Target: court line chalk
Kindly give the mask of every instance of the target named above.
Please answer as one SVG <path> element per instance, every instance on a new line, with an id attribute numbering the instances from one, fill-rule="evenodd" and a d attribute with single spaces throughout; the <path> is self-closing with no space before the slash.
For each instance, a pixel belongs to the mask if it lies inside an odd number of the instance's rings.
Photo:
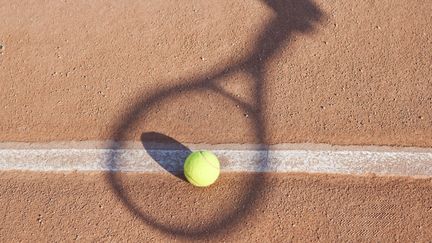
<path id="1" fill-rule="evenodd" d="M 221 171 L 226 172 L 296 172 L 319 173 L 368 174 L 431 177 L 432 173 L 432 149 L 426 148 L 415 148 L 368 146 L 363 147 L 355 146 L 339 146 L 304 144 L 291 144 L 270 146 L 265 149 L 261 146 L 253 145 L 228 145 L 186 145 L 193 150 L 211 150 L 218 156 L 221 162 Z M 182 171 L 182 162 L 177 158 L 184 157 L 186 152 L 161 146 L 146 151 L 140 144 L 132 143 L 127 148 L 117 149 L 110 149 L 110 146 L 103 146 L 109 142 L 65 142 L 61 143 L 34 144 L 16 143 L 6 143 L 0 144 L 0 171 L 15 170 L 38 171 L 44 172 L 77 171 L 114 171 L 137 172 L 163 172 L 167 167 L 169 171 L 176 172 Z"/>

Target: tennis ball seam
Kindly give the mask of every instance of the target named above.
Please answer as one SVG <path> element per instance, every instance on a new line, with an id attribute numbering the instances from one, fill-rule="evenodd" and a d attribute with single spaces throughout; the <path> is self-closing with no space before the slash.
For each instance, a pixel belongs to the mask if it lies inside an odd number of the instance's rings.
<path id="1" fill-rule="evenodd" d="M 197 181 L 196 181 L 185 171 L 184 173 L 188 180 L 190 180 L 194 183 L 191 184 L 195 184 L 193 185 L 201 187 L 206 186 L 201 184 L 202 183 L 197 183 Z"/>
<path id="2" fill-rule="evenodd" d="M 203 153 L 203 151 L 198 152 L 200 153 L 200 154 L 209 165 L 210 163 L 210 167 L 211 166 L 215 169 L 219 170 L 221 169 L 217 167 L 210 162 Z"/>

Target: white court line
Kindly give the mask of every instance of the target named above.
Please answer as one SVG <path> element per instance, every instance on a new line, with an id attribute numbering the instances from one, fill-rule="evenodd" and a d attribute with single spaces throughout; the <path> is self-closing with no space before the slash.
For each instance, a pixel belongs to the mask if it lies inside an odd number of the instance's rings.
<path id="1" fill-rule="evenodd" d="M 323 173 L 366 174 L 417 176 L 432 177 L 432 149 L 370 146 L 365 147 L 300 144 L 271 146 L 266 150 L 254 150 L 252 145 L 187 145 L 193 149 L 205 149 L 213 151 L 220 159 L 222 172 L 300 172 Z M 30 144 L 19 143 L 11 144 L 0 144 L 0 170 L 22 170 L 47 172 L 52 171 L 106 171 L 161 172 L 165 171 L 161 165 L 171 171 L 182 171 L 182 162 L 177 159 L 186 154 L 178 150 L 161 148 L 146 150 L 137 143 L 125 149 L 110 149 L 98 142 L 97 145 L 86 142 L 62 142 L 64 143 Z M 116 153 L 116 165 L 111 164 L 110 157 Z M 159 161 L 159 165 L 155 160 Z"/>

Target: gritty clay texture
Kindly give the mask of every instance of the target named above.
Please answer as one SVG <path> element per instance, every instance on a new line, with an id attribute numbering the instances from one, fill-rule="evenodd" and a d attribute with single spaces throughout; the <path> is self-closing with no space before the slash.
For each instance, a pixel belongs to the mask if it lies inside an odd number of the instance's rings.
<path id="1" fill-rule="evenodd" d="M 395 178 L 292 174 L 247 174 L 243 173 L 225 174 L 210 188 L 200 189 L 170 174 L 121 174 L 113 178 L 104 174 L 71 173 L 65 174 L 46 173 L 0 172 L 0 215 L 0 240 L 4 242 L 17 241 L 71 241 L 75 240 L 104 242 L 109 241 L 159 241 L 174 240 L 187 241 L 192 239 L 237 242 L 263 241 L 284 242 L 290 241 L 301 242 L 312 241 L 335 242 L 359 241 L 368 242 L 426 242 L 432 240 L 432 181 L 428 179 Z M 112 185 L 121 187 L 122 193 L 116 193 Z"/>
<path id="2" fill-rule="evenodd" d="M 253 124 L 259 123 L 264 132 L 264 142 L 268 144 L 309 142 L 313 143 L 399 145 L 430 147 L 432 143 L 432 39 L 432 1 L 347 1 L 339 2 L 302 0 L 268 1 L 134 1 L 35 1 L 0 1 L 0 141 L 15 141 L 105 140 L 114 138 L 118 129 L 126 129 L 124 140 L 138 140 L 142 132 L 155 131 L 170 135 L 183 142 L 200 143 L 246 143 L 263 142 L 256 139 L 257 128 Z M 253 108 L 248 111 L 235 99 L 249 105 Z M 131 117 L 136 118 L 135 124 L 125 124 Z M 136 106 L 142 107 L 139 111 L 130 113 Z M 254 116 L 254 112 L 260 115 L 260 119 Z"/>
<path id="3" fill-rule="evenodd" d="M 143 132 L 157 132 L 171 136 L 183 143 L 205 144 L 238 143 L 321 143 L 347 145 L 386 145 L 432 147 L 432 0 L 422 0 L 413 2 L 400 0 L 360 1 L 287 0 L 283 1 L 179 1 L 167 0 L 83 1 L 12 1 L 0 0 L 0 142 L 41 142 L 103 140 L 139 140 Z M 432 185 L 430 179 L 278 174 L 224 174 L 212 188 L 198 189 L 169 174 L 110 174 L 0 172 L 0 241 L 136 241 L 208 239 L 226 241 L 374 241 L 426 242 L 432 240 Z"/>

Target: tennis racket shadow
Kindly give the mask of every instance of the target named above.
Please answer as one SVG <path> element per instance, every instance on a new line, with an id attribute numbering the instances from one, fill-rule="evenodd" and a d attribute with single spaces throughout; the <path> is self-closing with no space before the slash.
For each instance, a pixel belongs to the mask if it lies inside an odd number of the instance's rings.
<path id="1" fill-rule="evenodd" d="M 151 156 L 153 160 L 157 163 L 165 170 L 171 174 L 184 181 L 187 182 L 183 172 L 183 167 L 185 160 L 192 152 L 189 148 L 173 138 L 164 134 L 156 132 L 146 132 L 142 133 L 140 139 L 143 146 L 147 153 Z"/>

